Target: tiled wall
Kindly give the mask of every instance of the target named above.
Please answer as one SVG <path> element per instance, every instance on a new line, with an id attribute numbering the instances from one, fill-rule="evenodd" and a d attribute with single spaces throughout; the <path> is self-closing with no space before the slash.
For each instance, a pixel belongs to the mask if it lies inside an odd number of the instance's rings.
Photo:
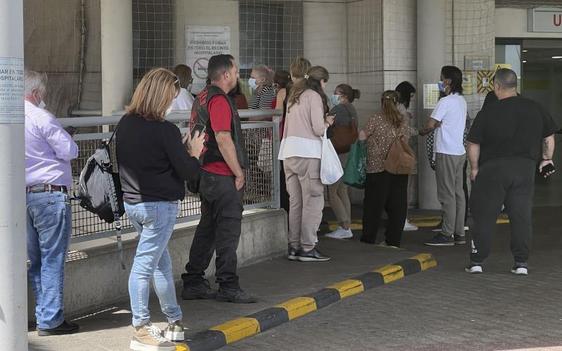
<path id="1" fill-rule="evenodd" d="M 484 56 L 490 58 L 490 63 L 494 64 L 495 46 L 495 30 L 494 26 L 495 14 L 495 0 L 455 0 L 453 5 L 452 0 L 447 2 L 447 62 L 451 63 L 464 70 L 465 56 Z M 484 99 L 484 95 L 473 94 L 469 95 L 464 94 L 468 104 L 470 116 L 473 120 L 480 109 Z"/>
<path id="2" fill-rule="evenodd" d="M 327 93 L 331 93 L 337 84 L 347 82 L 346 22 L 347 24 L 346 11 L 346 5 L 344 1 L 328 2 L 310 1 L 304 1 L 303 6 L 303 24 L 304 56 L 311 61 L 312 65 L 320 65 L 325 67 L 329 71 L 330 75 L 327 89 Z"/>
<path id="3" fill-rule="evenodd" d="M 354 88 L 361 90 L 361 99 L 355 103 L 359 116 L 361 126 L 365 124 L 368 119 L 378 108 L 380 104 L 380 96 L 384 88 L 383 46 L 382 5 L 382 0 L 365 0 L 361 1 L 352 1 L 347 4 L 348 54 L 348 82 Z"/>

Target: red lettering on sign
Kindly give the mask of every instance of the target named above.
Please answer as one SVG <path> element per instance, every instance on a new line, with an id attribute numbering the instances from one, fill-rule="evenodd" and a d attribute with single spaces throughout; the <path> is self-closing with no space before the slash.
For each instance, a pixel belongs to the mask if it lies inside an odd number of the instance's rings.
<path id="1" fill-rule="evenodd" d="M 562 14 L 553 14 L 553 20 L 554 26 L 559 27 L 562 25 Z"/>

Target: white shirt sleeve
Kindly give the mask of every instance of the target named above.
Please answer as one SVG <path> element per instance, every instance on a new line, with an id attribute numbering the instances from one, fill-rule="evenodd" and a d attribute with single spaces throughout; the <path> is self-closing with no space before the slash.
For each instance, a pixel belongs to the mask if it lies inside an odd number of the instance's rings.
<path id="1" fill-rule="evenodd" d="M 444 98 L 440 99 L 442 100 L 439 100 L 436 106 L 431 115 L 431 118 L 440 122 L 444 120 L 443 119 L 447 113 L 449 109 L 448 106 L 448 99 Z"/>

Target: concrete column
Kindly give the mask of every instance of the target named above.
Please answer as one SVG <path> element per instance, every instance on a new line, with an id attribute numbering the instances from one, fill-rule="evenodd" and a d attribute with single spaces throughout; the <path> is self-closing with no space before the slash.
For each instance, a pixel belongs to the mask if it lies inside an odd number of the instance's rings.
<path id="1" fill-rule="evenodd" d="M 445 64 L 446 50 L 446 0 L 425 0 L 417 2 L 417 61 L 418 112 L 418 119 L 419 127 L 425 126 L 432 110 L 424 110 L 423 105 L 423 85 L 438 82 L 441 68 Z M 434 171 L 430 168 L 426 153 L 425 142 L 425 138 L 422 138 L 420 147 L 418 149 L 418 166 L 419 198 L 420 208 L 425 209 L 440 209 L 441 207 L 437 199 L 437 194 L 435 176 Z"/>
<path id="2" fill-rule="evenodd" d="M 100 0 L 101 12 L 101 56 L 102 84 L 102 115 L 106 116 L 110 115 L 115 111 L 121 111 L 128 102 L 132 94 L 133 82 L 133 46 L 132 23 L 132 0 Z"/>
<path id="3" fill-rule="evenodd" d="M 2 245 L 0 256 L 0 266 L 2 270 L 0 277 L 0 350 L 23 351 L 28 350 L 27 326 L 26 231 L 25 198 L 24 93 L 23 55 L 24 51 L 23 26 L 23 0 L 0 0 L 0 163 L 1 167 L 0 176 L 0 241 Z"/>

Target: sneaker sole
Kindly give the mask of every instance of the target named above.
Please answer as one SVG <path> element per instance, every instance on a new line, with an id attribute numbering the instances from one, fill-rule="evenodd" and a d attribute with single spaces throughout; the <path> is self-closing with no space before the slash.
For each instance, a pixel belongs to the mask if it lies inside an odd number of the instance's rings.
<path id="1" fill-rule="evenodd" d="M 288 260 L 293 261 L 298 261 L 298 260 L 297 256 L 293 255 L 288 255 L 287 258 Z"/>
<path id="2" fill-rule="evenodd" d="M 78 327 L 77 329 L 69 331 L 54 331 L 38 330 L 38 336 L 48 336 L 67 335 L 76 333 L 80 330 L 79 329 Z"/>
<path id="3" fill-rule="evenodd" d="M 456 244 L 453 242 L 449 243 L 424 243 L 425 245 L 430 246 L 439 246 L 448 247 L 453 246 Z"/>
<path id="4" fill-rule="evenodd" d="M 328 234 L 326 235 L 325 236 L 325 237 L 333 239 L 337 239 L 342 240 L 349 239 L 353 238 L 353 235 L 341 236 L 329 236 Z"/>
<path id="5" fill-rule="evenodd" d="M 182 298 L 182 300 L 213 300 L 216 298 L 216 294 L 210 295 L 194 295 L 196 294 L 190 295 L 185 295 L 183 292 L 181 296 Z"/>
<path id="6" fill-rule="evenodd" d="M 235 300 L 228 298 L 221 297 L 217 297 L 216 300 L 216 301 L 220 302 L 224 302 L 240 304 L 251 304 L 259 302 L 256 300 L 258 299 L 246 300 Z"/>
<path id="7" fill-rule="evenodd" d="M 482 267 L 480 267 L 476 269 L 475 270 L 467 268 L 465 268 L 465 272 L 472 274 L 482 274 L 483 272 Z"/>
<path id="8" fill-rule="evenodd" d="M 147 345 L 139 342 L 133 339 L 130 343 L 130 349 L 134 351 L 175 351 L 177 347 L 173 346 L 165 346 Z"/>
<path id="9" fill-rule="evenodd" d="M 322 259 L 317 258 L 301 257 L 299 255 L 298 260 L 298 261 L 303 262 L 325 262 L 331 260 L 331 258 L 320 258 Z"/>
<path id="10" fill-rule="evenodd" d="M 179 332 L 166 331 L 164 337 L 170 341 L 173 342 L 178 342 L 183 341 L 185 340 L 185 336 L 183 331 Z"/>
<path id="11" fill-rule="evenodd" d="M 511 270 L 511 274 L 512 273 L 515 275 L 521 275 L 526 276 L 528 275 L 528 271 L 522 272 L 518 272 L 515 270 Z"/>
<path id="12" fill-rule="evenodd" d="M 465 240 L 461 241 L 455 241 L 454 244 L 457 245 L 464 245 L 468 242 Z"/>

